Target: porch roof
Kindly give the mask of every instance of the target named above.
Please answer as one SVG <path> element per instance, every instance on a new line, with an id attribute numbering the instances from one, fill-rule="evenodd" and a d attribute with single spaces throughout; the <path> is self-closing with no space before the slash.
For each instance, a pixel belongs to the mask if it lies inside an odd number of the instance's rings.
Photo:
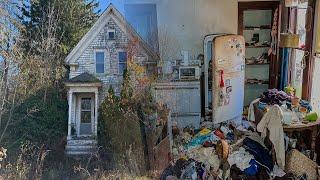
<path id="1" fill-rule="evenodd" d="M 101 80 L 100 80 L 94 76 L 86 72 L 84 73 L 83 73 L 66 81 L 65 82 L 66 86 L 84 85 L 97 86 L 101 86 L 102 84 Z"/>

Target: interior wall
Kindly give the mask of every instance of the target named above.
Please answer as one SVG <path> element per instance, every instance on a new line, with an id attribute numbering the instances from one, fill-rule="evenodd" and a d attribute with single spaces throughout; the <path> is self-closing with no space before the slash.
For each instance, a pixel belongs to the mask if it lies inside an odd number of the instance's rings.
<path id="1" fill-rule="evenodd" d="M 238 24 L 238 1 L 266 1 L 264 0 L 122 0 L 125 4 L 146 3 L 155 3 L 157 6 L 157 17 L 159 33 L 159 40 L 164 39 L 171 42 L 160 42 L 160 49 L 165 43 L 171 51 L 171 55 L 174 51 L 178 57 L 171 57 L 174 58 L 179 58 L 180 50 L 185 50 L 189 51 L 192 57 L 190 58 L 195 58 L 199 53 L 203 53 L 203 40 L 206 35 L 220 33 L 237 34 Z"/>
<path id="2" fill-rule="evenodd" d="M 205 36 L 209 34 L 224 33 L 233 34 L 237 34 L 238 8 L 237 10 L 238 4 L 237 0 L 200 0 L 161 0 L 157 5 L 158 16 L 159 40 L 163 35 L 170 36 L 175 43 L 179 42 L 176 46 L 172 45 L 175 48 L 183 50 L 188 50 L 195 59 L 199 53 L 203 53 L 203 41 Z"/>
<path id="3" fill-rule="evenodd" d="M 311 93 L 311 103 L 313 107 L 313 110 L 319 114 L 320 116 L 320 70 L 320 58 L 318 54 L 318 57 L 315 57 L 315 62 L 313 74 L 312 88 Z M 319 34 L 320 28 L 320 1 L 318 0 L 316 6 L 316 14 L 315 21 L 315 25 L 316 29 L 314 31 L 314 36 L 315 40 L 313 44 L 314 48 L 314 52 L 318 52 L 320 49 L 320 38 Z"/>
<path id="4" fill-rule="evenodd" d="M 314 111 L 318 113 L 320 116 L 320 91 L 319 93 L 320 87 L 320 58 L 315 58 L 315 63 L 313 75 L 312 89 L 311 94 L 311 103 Z"/>

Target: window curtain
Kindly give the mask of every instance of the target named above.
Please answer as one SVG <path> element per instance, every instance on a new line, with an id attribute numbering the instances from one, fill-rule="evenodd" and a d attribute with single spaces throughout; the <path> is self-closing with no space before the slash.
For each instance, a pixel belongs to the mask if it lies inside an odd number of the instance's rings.
<path id="1" fill-rule="evenodd" d="M 279 88 L 280 90 L 284 90 L 284 88 L 288 85 L 289 81 L 289 77 L 288 73 L 289 65 L 291 50 L 290 48 L 282 48 L 282 59 L 280 75 L 280 83 Z"/>
<path id="2" fill-rule="evenodd" d="M 286 86 L 291 85 L 291 83 L 295 78 L 295 63 L 296 65 L 295 58 L 295 51 L 289 48 L 282 48 L 281 51 L 281 61 L 280 74 L 279 89 L 283 91 Z M 296 33 L 297 31 L 297 9 L 295 8 L 288 8 L 288 15 L 287 13 L 288 18 L 286 18 L 287 22 L 287 28 L 285 28 L 287 32 L 292 33 Z"/>

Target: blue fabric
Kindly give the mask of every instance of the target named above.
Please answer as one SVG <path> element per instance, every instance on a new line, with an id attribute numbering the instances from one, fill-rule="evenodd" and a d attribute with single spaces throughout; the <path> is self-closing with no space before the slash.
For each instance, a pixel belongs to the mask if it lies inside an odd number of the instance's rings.
<path id="1" fill-rule="evenodd" d="M 310 103 L 311 102 L 309 102 L 305 100 L 300 100 L 300 105 L 308 110 L 308 112 L 311 112 L 312 111 L 312 107 Z"/>
<path id="2" fill-rule="evenodd" d="M 184 145 L 185 149 L 187 149 L 201 145 L 205 142 L 207 141 L 211 141 L 212 139 L 212 133 L 208 133 L 210 134 L 195 137 L 192 139 L 191 140 L 188 144 Z"/>
<path id="3" fill-rule="evenodd" d="M 247 176 L 255 176 L 259 171 L 259 167 L 260 167 L 258 163 L 253 159 L 248 163 L 251 165 L 251 166 L 245 169 L 244 172 Z"/>
<path id="4" fill-rule="evenodd" d="M 259 100 L 258 108 L 263 111 L 266 109 L 267 105 L 267 104 L 260 101 Z"/>
<path id="5" fill-rule="evenodd" d="M 246 150 L 247 151 L 254 156 L 255 160 L 261 164 L 262 164 L 267 167 L 270 172 L 273 170 L 273 164 L 271 155 L 270 155 L 268 150 L 263 147 L 262 145 L 255 141 L 249 138 L 245 138 L 243 142 L 244 147 Z"/>
<path id="6" fill-rule="evenodd" d="M 281 90 L 285 90 L 283 89 L 287 86 L 288 82 L 288 70 L 290 53 L 290 49 L 288 48 L 282 48 L 282 60 L 280 72 L 280 80 L 279 89 Z"/>
<path id="7" fill-rule="evenodd" d="M 232 133 L 228 133 L 226 137 L 227 140 L 233 141 L 235 138 L 234 134 Z"/>

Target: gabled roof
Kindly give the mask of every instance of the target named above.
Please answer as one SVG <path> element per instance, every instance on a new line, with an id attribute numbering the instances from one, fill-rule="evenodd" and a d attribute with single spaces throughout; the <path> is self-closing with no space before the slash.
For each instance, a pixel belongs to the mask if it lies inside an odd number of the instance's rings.
<path id="1" fill-rule="evenodd" d="M 83 73 L 66 81 L 66 83 L 101 83 L 101 81 L 99 79 L 92 75 L 86 72 L 84 73 Z"/>
<path id="2" fill-rule="evenodd" d="M 159 59 L 159 55 L 152 50 L 146 43 L 138 34 L 134 29 L 125 19 L 119 11 L 114 7 L 112 3 L 111 2 L 107 8 L 98 19 L 91 28 L 83 37 L 70 53 L 68 55 L 64 61 L 68 64 L 75 63 L 75 62 L 89 45 L 92 41 L 95 38 L 108 22 L 111 18 L 115 21 L 118 26 L 128 35 L 129 35 L 129 39 L 132 38 L 136 38 L 139 40 L 139 44 L 154 60 L 158 60 Z"/>

